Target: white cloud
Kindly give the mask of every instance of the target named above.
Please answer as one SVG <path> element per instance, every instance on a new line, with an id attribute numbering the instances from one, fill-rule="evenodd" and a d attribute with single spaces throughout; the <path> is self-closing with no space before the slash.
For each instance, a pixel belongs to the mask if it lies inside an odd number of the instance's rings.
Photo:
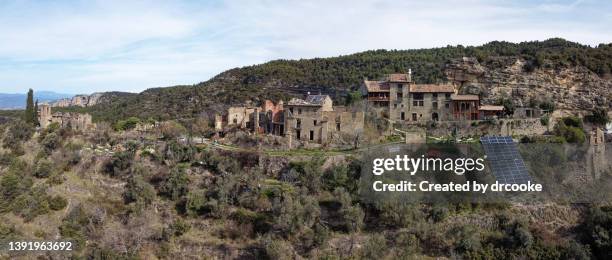
<path id="1" fill-rule="evenodd" d="M 467 45 L 478 45 L 494 40 L 504 40 L 516 42 L 557 37 L 592 45 L 602 42 L 610 42 L 611 29 L 600 21 L 610 21 L 610 4 L 602 1 L 582 1 L 570 2 L 548 1 L 542 3 L 495 1 L 393 1 L 389 0 L 339 1 L 259 1 L 240 0 L 236 1 L 199 3 L 189 2 L 141 2 L 119 1 L 80 2 L 57 4 L 18 1 L 0 4 L 0 92 L 22 91 L 30 87 L 77 93 L 109 90 L 140 91 L 147 88 L 179 84 L 194 84 L 232 67 L 249 65 L 279 58 L 304 58 L 334 56 L 373 49 L 403 49 L 437 47 L 460 44 Z"/>

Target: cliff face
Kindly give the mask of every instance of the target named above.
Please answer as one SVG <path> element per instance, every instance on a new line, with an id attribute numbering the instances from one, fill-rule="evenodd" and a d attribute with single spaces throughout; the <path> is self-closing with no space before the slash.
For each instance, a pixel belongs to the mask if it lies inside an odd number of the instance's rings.
<path id="1" fill-rule="evenodd" d="M 520 58 L 512 57 L 503 57 L 491 59 L 485 64 L 479 63 L 477 59 L 465 57 L 460 59 L 455 59 L 446 64 L 444 72 L 449 80 L 459 86 L 459 92 L 463 94 L 477 94 L 482 97 L 484 103 L 496 103 L 502 98 L 511 98 L 516 106 L 527 106 L 544 102 L 553 102 L 557 109 L 583 111 L 592 109 L 596 107 L 612 108 L 612 80 L 602 78 L 583 66 L 575 66 L 558 69 L 539 68 L 531 69 L 528 63 Z"/>
<path id="2" fill-rule="evenodd" d="M 94 93 L 90 95 L 77 95 L 71 98 L 66 98 L 54 101 L 51 104 L 52 107 L 68 107 L 73 106 L 86 107 L 90 107 L 100 103 L 100 99 L 106 94 L 104 93 Z"/>

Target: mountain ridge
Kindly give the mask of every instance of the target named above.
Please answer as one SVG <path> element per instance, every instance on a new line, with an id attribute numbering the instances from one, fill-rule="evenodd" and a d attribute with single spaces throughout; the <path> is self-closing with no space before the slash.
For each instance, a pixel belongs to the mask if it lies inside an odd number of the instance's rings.
<path id="1" fill-rule="evenodd" d="M 113 121 L 132 116 L 144 118 L 168 119 L 190 117 L 201 114 L 203 111 L 220 112 L 228 106 L 241 104 L 246 101 L 260 102 L 266 99 L 277 100 L 304 95 L 307 91 L 332 95 L 337 103 L 343 103 L 349 93 L 358 89 L 364 78 L 379 78 L 388 73 L 405 72 L 411 68 L 415 83 L 436 83 L 449 81 L 444 69 L 449 62 L 464 57 L 473 57 L 488 69 L 497 70 L 496 60 L 500 58 L 510 58 L 522 60 L 521 72 L 513 72 L 528 74 L 537 71 L 560 71 L 567 68 L 581 67 L 596 77 L 608 82 L 612 68 L 612 44 L 602 44 L 592 47 L 558 38 L 544 40 L 518 43 L 495 41 L 479 46 L 451 46 L 427 49 L 405 50 L 373 50 L 335 57 L 292 60 L 279 59 L 260 64 L 230 69 L 219 74 L 206 81 L 191 85 L 183 85 L 148 89 L 140 93 L 132 95 L 104 94 L 99 104 L 89 109 L 97 120 L 108 120 Z"/>

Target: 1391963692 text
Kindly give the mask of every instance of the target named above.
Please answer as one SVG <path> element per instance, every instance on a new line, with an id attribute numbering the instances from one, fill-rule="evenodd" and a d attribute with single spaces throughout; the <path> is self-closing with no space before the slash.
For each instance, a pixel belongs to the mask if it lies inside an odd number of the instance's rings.
<path id="1" fill-rule="evenodd" d="M 2 248 L 8 251 L 73 251 L 73 242 L 69 241 L 10 241 Z"/>

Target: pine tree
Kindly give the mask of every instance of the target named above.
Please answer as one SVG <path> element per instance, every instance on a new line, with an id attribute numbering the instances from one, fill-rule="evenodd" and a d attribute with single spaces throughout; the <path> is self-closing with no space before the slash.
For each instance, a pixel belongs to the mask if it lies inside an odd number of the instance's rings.
<path id="1" fill-rule="evenodd" d="M 30 124 L 35 124 L 35 116 L 34 107 L 33 94 L 33 90 L 31 89 L 30 88 L 27 95 L 26 108 L 24 116 L 25 121 Z"/>

